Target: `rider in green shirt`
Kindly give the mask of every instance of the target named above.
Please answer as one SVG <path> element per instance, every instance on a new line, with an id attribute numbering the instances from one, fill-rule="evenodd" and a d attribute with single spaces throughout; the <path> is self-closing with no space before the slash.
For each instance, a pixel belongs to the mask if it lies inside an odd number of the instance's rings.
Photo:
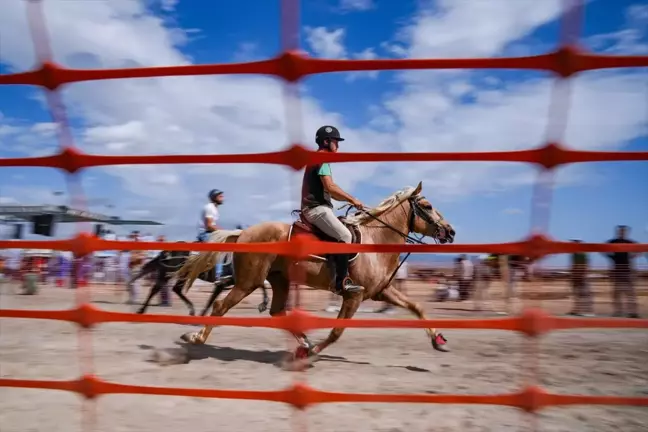
<path id="1" fill-rule="evenodd" d="M 352 242 L 352 234 L 347 228 L 337 217 L 333 211 L 333 205 L 331 199 L 347 202 L 359 209 L 364 208 L 362 202 L 342 190 L 332 179 L 332 171 L 328 162 L 318 165 L 308 166 L 305 171 L 302 186 L 302 196 L 301 209 L 303 217 L 325 234 L 340 242 L 348 244 Z M 340 294 L 344 292 L 357 292 L 363 289 L 351 280 L 348 273 L 350 254 L 345 254 L 333 255 L 336 269 L 335 289 Z M 344 140 L 340 135 L 338 129 L 332 126 L 322 126 L 317 131 L 315 140 L 319 147 L 318 152 L 337 152 L 339 143 Z"/>

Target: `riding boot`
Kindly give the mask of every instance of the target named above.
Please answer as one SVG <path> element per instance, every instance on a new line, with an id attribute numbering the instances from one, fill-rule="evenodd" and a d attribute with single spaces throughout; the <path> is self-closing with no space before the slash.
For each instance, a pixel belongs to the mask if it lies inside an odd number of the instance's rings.
<path id="1" fill-rule="evenodd" d="M 336 266 L 336 283 L 335 285 L 337 294 L 342 294 L 346 292 L 352 293 L 362 291 L 363 288 L 352 281 L 348 275 L 349 263 L 351 255 L 347 254 L 335 254 L 334 258 Z"/>

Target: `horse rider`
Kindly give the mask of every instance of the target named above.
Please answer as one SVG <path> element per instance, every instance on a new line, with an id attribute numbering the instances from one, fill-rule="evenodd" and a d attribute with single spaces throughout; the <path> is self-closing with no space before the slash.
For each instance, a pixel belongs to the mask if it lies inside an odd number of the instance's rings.
<path id="1" fill-rule="evenodd" d="M 198 230 L 199 232 L 197 238 L 198 242 L 205 242 L 211 233 L 219 229 L 217 223 L 219 219 L 219 211 L 218 207 L 223 204 L 224 193 L 217 189 L 212 189 L 208 195 L 209 202 L 203 207 L 198 225 Z"/>
<path id="2" fill-rule="evenodd" d="M 306 167 L 302 185 L 301 213 L 305 220 L 327 235 L 340 242 L 350 244 L 352 240 L 352 234 L 344 224 L 336 217 L 331 200 L 344 201 L 361 210 L 365 207 L 361 201 L 342 190 L 332 179 L 332 172 L 329 162 Z M 357 292 L 363 289 L 352 281 L 349 276 L 349 261 L 351 254 L 337 254 L 332 256 L 336 272 L 335 289 L 338 294 Z M 316 131 L 315 141 L 318 146 L 318 152 L 325 152 L 336 153 L 339 148 L 339 143 L 344 140 L 335 126 L 324 125 Z"/>
<path id="3" fill-rule="evenodd" d="M 198 225 L 198 231 L 197 242 L 206 242 L 210 234 L 219 229 L 221 229 L 217 224 L 220 215 L 218 207 L 224 203 L 224 192 L 217 189 L 212 189 L 208 194 L 209 203 L 204 206 L 201 212 L 201 216 Z M 223 265 L 219 261 L 214 268 L 216 278 L 220 277 L 223 272 Z"/>

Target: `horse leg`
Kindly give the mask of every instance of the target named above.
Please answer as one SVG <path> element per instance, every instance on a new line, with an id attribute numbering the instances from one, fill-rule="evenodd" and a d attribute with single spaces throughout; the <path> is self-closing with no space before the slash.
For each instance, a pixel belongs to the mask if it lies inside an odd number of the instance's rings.
<path id="1" fill-rule="evenodd" d="M 353 293 L 343 293 L 343 300 L 337 319 L 351 319 L 358 309 L 363 299 L 363 295 L 362 292 L 357 292 Z M 315 354 L 319 354 L 326 348 L 337 341 L 344 332 L 345 328 L 333 328 L 326 339 L 313 347 L 311 351 Z"/>
<path id="2" fill-rule="evenodd" d="M 423 311 L 423 309 L 419 304 L 412 301 L 404 294 L 392 286 L 390 285 L 374 298 L 374 300 L 383 301 L 398 307 L 404 308 L 408 310 L 420 319 L 424 320 L 427 319 Z M 438 351 L 447 352 L 448 350 L 445 346 L 446 340 L 443 335 L 434 328 L 424 329 L 430 338 L 433 348 Z"/>
<path id="3" fill-rule="evenodd" d="M 138 310 L 137 313 L 140 314 L 146 313 L 145 312 L 151 301 L 153 297 L 161 291 L 165 281 L 161 279 L 158 279 L 155 284 L 151 287 L 149 294 L 146 300 Z"/>
<path id="4" fill-rule="evenodd" d="M 269 301 L 270 301 L 267 293 L 267 289 L 265 283 L 261 286 L 263 298 L 262 302 L 258 305 L 258 309 L 259 313 L 263 313 L 266 309 L 267 311 Z"/>
<path id="5" fill-rule="evenodd" d="M 184 280 L 181 280 L 176 281 L 172 289 L 172 290 L 185 304 L 188 307 L 190 316 L 195 316 L 195 309 L 193 303 L 184 295 L 182 291 L 184 286 Z"/>
<path id="6" fill-rule="evenodd" d="M 224 299 L 216 301 L 212 311 L 211 316 L 224 316 L 228 311 L 239 303 L 253 291 L 256 287 L 255 285 L 249 286 L 250 285 L 245 286 L 235 285 L 228 293 Z M 206 325 L 198 333 L 185 333 L 181 338 L 185 341 L 194 344 L 204 344 L 209 336 L 214 326 L 210 325 Z"/>
<path id="7" fill-rule="evenodd" d="M 205 316 L 210 308 L 211 308 L 218 297 L 223 291 L 226 286 L 226 282 L 217 282 L 214 284 L 214 288 L 204 308 L 200 314 L 200 316 Z"/>
<path id="8" fill-rule="evenodd" d="M 282 316 L 286 314 L 287 304 L 290 292 L 290 281 L 279 272 L 268 274 L 267 280 L 270 284 L 272 291 L 272 297 L 269 314 L 273 317 Z M 314 345 L 310 341 L 304 333 L 291 333 L 302 347 L 310 351 Z M 264 302 L 270 302 L 266 293 L 267 289 L 264 284 L 262 287 L 264 295 Z"/>

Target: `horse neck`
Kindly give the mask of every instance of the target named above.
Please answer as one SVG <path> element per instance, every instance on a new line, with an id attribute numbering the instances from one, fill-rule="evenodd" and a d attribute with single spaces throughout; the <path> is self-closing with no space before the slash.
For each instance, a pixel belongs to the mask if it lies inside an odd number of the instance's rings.
<path id="1" fill-rule="evenodd" d="M 376 217 L 382 222 L 373 220 L 364 225 L 365 231 L 364 235 L 368 235 L 373 241 L 373 243 L 380 244 L 390 243 L 392 244 L 405 243 L 406 239 L 401 233 L 407 235 L 409 234 L 409 223 L 408 219 L 411 208 L 409 202 L 407 201 L 395 206 Z M 392 230 L 388 226 L 393 228 Z"/>

